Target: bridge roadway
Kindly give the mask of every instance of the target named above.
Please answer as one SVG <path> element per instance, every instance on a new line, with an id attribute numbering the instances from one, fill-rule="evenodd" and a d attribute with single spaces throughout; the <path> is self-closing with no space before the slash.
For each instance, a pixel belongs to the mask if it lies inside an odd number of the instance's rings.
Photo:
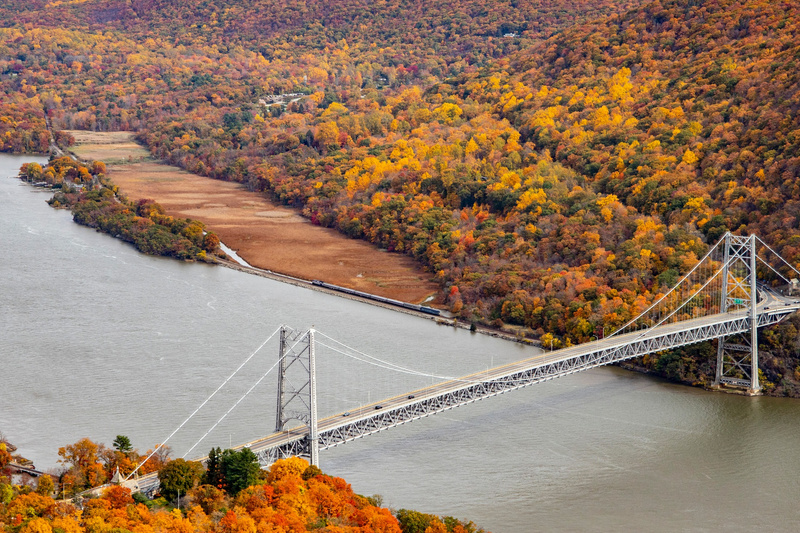
<path id="1" fill-rule="evenodd" d="M 319 420 L 318 427 L 320 451 L 361 437 L 481 399 L 572 373 L 656 352 L 720 337 L 749 331 L 750 318 L 747 309 L 736 312 L 723 313 L 611 337 L 567 348 L 540 354 L 530 358 L 434 385 Z M 267 465 L 279 458 L 307 452 L 307 429 L 302 426 L 247 443 L 239 447 L 248 447 L 259 456 L 262 465 Z M 761 290 L 761 300 L 757 307 L 758 327 L 773 325 L 800 309 L 800 301 Z"/>
<path id="2" fill-rule="evenodd" d="M 583 344 L 539 354 L 533 357 L 437 384 L 322 419 L 318 422 L 319 450 L 327 449 L 393 427 L 485 398 L 580 371 L 637 357 L 647 354 L 739 333 L 750 332 L 749 310 L 722 313 L 613 336 Z M 308 454 L 307 427 L 301 426 L 237 446 L 233 449 L 248 447 L 257 455 L 264 468 L 279 458 Z M 783 297 L 767 291 L 760 291 L 761 300 L 757 306 L 758 327 L 773 325 L 800 309 L 800 300 Z M 139 478 L 135 488 L 147 492 L 158 480 L 151 475 Z"/>

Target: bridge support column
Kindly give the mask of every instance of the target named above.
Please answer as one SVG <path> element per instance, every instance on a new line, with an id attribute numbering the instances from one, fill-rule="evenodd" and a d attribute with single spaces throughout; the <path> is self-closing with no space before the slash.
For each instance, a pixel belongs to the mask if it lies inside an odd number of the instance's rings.
<path id="1" fill-rule="evenodd" d="M 756 278 L 756 236 L 742 237 L 727 233 L 724 238 L 724 262 L 722 270 L 722 285 L 720 297 L 720 312 L 747 312 L 750 324 L 750 335 L 742 334 L 737 342 L 733 336 L 718 339 L 716 374 L 714 386 L 729 385 L 739 387 L 747 387 L 751 394 L 756 394 L 760 389 L 758 377 L 757 309 L 758 297 L 758 290 Z"/>
<path id="2" fill-rule="evenodd" d="M 310 405 L 309 442 L 309 448 L 310 462 L 312 465 L 319 466 L 319 444 L 318 429 L 317 406 L 316 381 L 315 376 L 315 357 L 314 330 L 312 329 L 307 333 L 309 358 L 309 383 L 311 400 Z"/>
<path id="3" fill-rule="evenodd" d="M 318 465 L 319 457 L 317 403 L 315 368 L 314 330 L 303 333 L 296 332 L 283 326 L 280 333 L 280 346 L 278 374 L 278 392 L 276 422 L 276 432 L 284 431 L 289 420 L 296 419 L 308 427 L 308 440 L 307 455 L 312 465 Z"/>

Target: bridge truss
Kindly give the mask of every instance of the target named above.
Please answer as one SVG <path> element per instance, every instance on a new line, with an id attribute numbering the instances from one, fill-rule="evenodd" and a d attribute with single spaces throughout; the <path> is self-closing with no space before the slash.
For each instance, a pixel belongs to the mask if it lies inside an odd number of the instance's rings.
<path id="1" fill-rule="evenodd" d="M 362 409 L 350 416 L 337 415 L 324 420 L 316 427 L 296 428 L 281 438 L 267 438 L 247 444 L 257 455 L 262 465 L 270 464 L 279 458 L 297 455 L 309 457 L 315 464 L 316 454 L 311 450 L 323 450 L 472 402 L 573 373 L 691 344 L 718 339 L 718 356 L 715 385 L 744 387 L 753 395 L 759 391 L 758 374 L 757 329 L 776 324 L 800 308 L 800 303 L 783 298 L 757 282 L 757 260 L 764 262 L 757 254 L 757 236 L 737 236 L 727 233 L 679 283 L 640 314 L 607 338 L 538 356 L 524 361 L 431 386 L 406 397 L 401 396 L 380 402 L 381 407 L 373 411 Z M 314 380 L 313 374 L 308 374 L 308 383 Z"/>
<path id="2" fill-rule="evenodd" d="M 276 433 L 235 448 L 250 447 L 264 468 L 282 457 L 304 456 L 317 465 L 320 451 L 466 404 L 581 371 L 705 341 L 718 340 L 715 385 L 741 387 L 753 394 L 759 392 L 757 329 L 778 323 L 800 309 L 800 300 L 784 297 L 756 277 L 758 273 L 774 274 L 773 286 L 778 284 L 777 278 L 789 285 L 785 274 L 800 273 L 755 236 L 735 236 L 728 233 L 672 288 L 658 298 L 637 316 L 606 337 L 592 342 L 553 351 L 511 364 L 440 383 L 348 412 L 317 420 L 314 331 L 298 332 L 282 327 L 279 358 Z M 149 475 L 135 480 L 136 489 L 152 493 L 158 486 L 157 476 Z M 782 263 L 777 269 L 758 254 L 759 249 L 772 253 Z M 293 419 L 303 425 L 287 429 L 288 422 Z"/>
<path id="3" fill-rule="evenodd" d="M 634 333 L 555 352 L 515 364 L 513 370 L 497 374 L 490 370 L 431 387 L 431 390 L 418 391 L 413 400 L 399 398 L 399 405 L 392 407 L 388 406 L 362 417 L 344 418 L 340 416 L 331 424 L 326 420 L 318 431 L 318 449 L 323 450 L 466 404 L 581 371 L 691 344 L 726 337 L 750 331 L 751 318 L 745 312 L 714 323 L 698 323 L 692 327 L 671 331 L 654 330 L 649 333 Z M 295 429 L 278 443 L 269 444 L 256 441 L 248 445 L 256 454 L 265 467 L 278 459 L 295 455 L 310 457 L 309 431 Z M 771 313 L 762 313 L 757 316 L 757 328 L 775 324 L 799 309 L 800 304 L 784 307 Z M 391 400 L 381 403 L 390 404 Z"/>

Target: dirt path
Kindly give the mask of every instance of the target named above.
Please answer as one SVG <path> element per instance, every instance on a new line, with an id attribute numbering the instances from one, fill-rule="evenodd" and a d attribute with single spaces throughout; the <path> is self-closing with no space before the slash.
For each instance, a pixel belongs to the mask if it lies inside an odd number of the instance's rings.
<path id="1" fill-rule="evenodd" d="M 80 158 L 101 160 L 107 163 L 109 177 L 129 199 L 152 198 L 163 206 L 170 215 L 200 220 L 237 254 L 253 266 L 306 279 L 320 279 L 334 284 L 409 302 L 420 303 L 438 294 L 438 288 L 428 273 L 423 272 L 413 260 L 405 256 L 380 251 L 366 242 L 350 239 L 333 230 L 315 226 L 293 210 L 270 202 L 260 194 L 249 192 L 238 184 L 210 179 L 150 160 L 146 151 L 133 141 L 133 134 L 121 132 L 106 133 L 71 131 L 78 144 L 71 150 Z"/>

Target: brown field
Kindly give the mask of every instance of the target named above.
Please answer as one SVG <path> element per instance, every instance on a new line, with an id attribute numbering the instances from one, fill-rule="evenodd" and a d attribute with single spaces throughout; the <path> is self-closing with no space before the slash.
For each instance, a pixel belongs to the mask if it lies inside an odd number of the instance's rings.
<path id="1" fill-rule="evenodd" d="M 134 134 L 129 132 L 93 132 L 78 130 L 64 130 L 68 133 L 72 134 L 76 141 L 76 145 L 72 147 L 70 151 L 80 158 L 85 159 L 99 160 L 104 162 L 108 165 L 139 161 L 150 160 L 150 155 L 149 151 L 134 141 Z"/>
<path id="2" fill-rule="evenodd" d="M 79 157 L 107 162 L 109 178 L 131 199 L 152 198 L 163 206 L 170 215 L 200 220 L 228 246 L 253 266 L 305 279 L 320 279 L 334 284 L 405 301 L 419 303 L 438 294 L 438 286 L 411 258 L 378 250 L 366 242 L 350 239 L 333 230 L 313 225 L 294 210 L 272 203 L 260 194 L 248 191 L 238 184 L 210 179 L 140 157 L 144 149 L 132 141 L 132 135 L 127 133 L 72 132 L 79 144 L 71 150 Z"/>

